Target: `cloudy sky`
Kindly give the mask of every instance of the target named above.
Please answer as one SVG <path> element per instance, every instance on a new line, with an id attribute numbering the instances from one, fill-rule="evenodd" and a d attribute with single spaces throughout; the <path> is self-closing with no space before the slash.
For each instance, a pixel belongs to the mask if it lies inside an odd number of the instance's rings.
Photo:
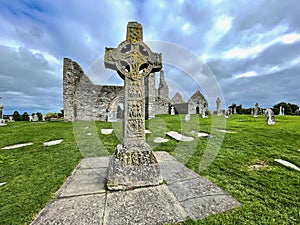
<path id="1" fill-rule="evenodd" d="M 5 114 L 11 114 L 16 110 L 22 114 L 25 110 L 30 113 L 39 111 L 45 113 L 51 111 L 58 112 L 63 108 L 62 85 L 62 63 L 65 56 L 79 63 L 84 71 L 88 72 L 93 64 L 101 61 L 106 47 L 115 47 L 124 40 L 128 21 L 139 21 L 144 27 L 144 40 L 155 51 L 161 51 L 164 63 L 165 76 L 169 84 L 171 98 L 178 90 L 186 99 L 199 88 L 210 99 L 214 85 L 200 78 L 204 76 L 203 68 L 198 69 L 202 74 L 190 71 L 196 71 L 200 62 L 207 66 L 208 76 L 216 82 L 222 93 L 223 104 L 229 107 L 232 103 L 241 104 L 246 108 L 253 107 L 257 101 L 261 107 L 270 107 L 282 101 L 300 105 L 300 5 L 297 0 L 257 0 L 253 1 L 241 0 L 172 0 L 168 1 L 110 0 L 63 0 L 1 0 L 0 15 L 0 94 Z M 110 73 L 91 74 L 91 79 L 96 83 L 121 84 L 123 80 Z M 215 108 L 215 101 L 209 101 L 210 108 Z M 166 48 L 172 48 L 171 54 L 165 53 Z M 181 50 L 194 56 L 190 58 L 188 55 L 181 54 Z M 169 58 L 174 55 L 175 61 Z"/>

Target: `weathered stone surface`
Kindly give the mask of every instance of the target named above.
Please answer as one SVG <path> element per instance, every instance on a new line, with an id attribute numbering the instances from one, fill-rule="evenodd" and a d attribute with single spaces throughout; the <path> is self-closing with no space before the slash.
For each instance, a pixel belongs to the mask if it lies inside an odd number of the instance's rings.
<path id="1" fill-rule="evenodd" d="M 101 195 L 95 195 L 81 196 L 66 198 L 55 199 L 48 204 L 41 212 L 37 218 L 30 225 L 57 225 L 61 224 L 66 225 L 84 224 L 89 225 L 102 225 L 104 209 L 105 205 L 105 195 L 103 194 Z"/>
<path id="2" fill-rule="evenodd" d="M 129 146 L 127 150 L 122 144 L 118 145 L 113 157 L 109 165 L 109 171 L 107 181 L 107 185 L 110 190 L 125 190 L 145 186 L 157 185 L 163 182 L 163 180 L 160 174 L 160 170 L 159 165 L 149 146 L 145 142 L 144 145 L 134 146 Z"/>
<path id="3" fill-rule="evenodd" d="M 95 168 L 93 169 L 100 168 L 107 168 L 109 164 L 110 157 L 89 157 L 91 158 L 86 158 L 82 159 L 78 166 L 78 169 L 90 169 Z"/>
<path id="4" fill-rule="evenodd" d="M 59 197 L 63 197 L 74 196 L 78 195 L 89 194 L 104 193 L 106 190 L 106 186 L 105 184 L 107 176 L 107 168 L 98 168 L 96 169 L 84 169 L 78 170 L 67 179 L 64 185 L 57 195 Z"/>
<path id="5" fill-rule="evenodd" d="M 55 140 L 43 143 L 44 146 L 50 146 L 59 144 L 64 140 L 62 139 L 58 140 Z"/>
<path id="6" fill-rule="evenodd" d="M 155 151 L 153 152 L 156 158 L 159 163 L 161 162 L 173 160 L 173 161 L 175 160 L 176 162 L 176 159 L 171 155 L 167 152 L 163 151 Z"/>
<path id="7" fill-rule="evenodd" d="M 145 188 L 137 189 L 129 191 L 122 191 L 110 193 L 107 194 L 106 209 L 105 207 L 104 225 L 108 225 L 113 224 L 115 225 L 134 224 L 144 225 L 153 224 L 157 225 L 167 223 L 171 223 L 183 221 L 187 220 L 188 216 L 172 193 L 170 191 L 166 185 L 160 185 L 160 186 Z"/>
<path id="8" fill-rule="evenodd" d="M 197 178 L 199 175 L 191 170 L 190 170 L 181 163 L 176 160 L 167 160 L 169 161 L 164 161 L 160 162 L 161 173 L 166 183 L 169 184 L 180 181 L 188 180 Z"/>
<path id="9" fill-rule="evenodd" d="M 201 114 L 207 109 L 208 103 L 204 96 L 201 94 L 199 90 L 197 90 L 190 98 L 188 101 L 188 114 Z"/>
<path id="10" fill-rule="evenodd" d="M 180 104 L 185 103 L 185 102 L 179 92 L 176 92 L 176 93 L 171 100 L 171 103 L 174 104 Z"/>
<path id="11" fill-rule="evenodd" d="M 166 133 L 168 134 L 167 135 L 172 138 L 178 141 L 182 141 L 184 142 L 189 141 L 193 141 L 194 139 L 193 137 L 189 137 L 178 133 L 179 132 L 171 131 Z"/>
<path id="12" fill-rule="evenodd" d="M 266 124 L 269 125 L 273 125 L 275 124 L 275 120 L 274 113 L 272 110 L 273 109 L 268 108 L 268 110 L 267 108 L 265 112 L 266 120 Z"/>
<path id="13" fill-rule="evenodd" d="M 227 211 L 237 207 L 241 204 L 232 197 L 228 195 L 212 195 L 214 196 L 209 196 L 197 198 L 192 198 L 185 201 L 182 201 L 181 203 L 183 207 L 188 214 L 190 218 L 198 220 L 210 216 L 210 215 L 219 213 Z"/>
<path id="14" fill-rule="evenodd" d="M 160 172 L 159 167 L 150 147 L 145 140 L 145 83 L 144 78 L 150 75 L 151 73 L 161 71 L 162 65 L 161 54 L 152 52 L 148 46 L 143 41 L 143 29 L 140 23 L 134 22 L 129 22 L 127 26 L 127 31 L 126 40 L 119 44 L 117 48 L 106 48 L 104 62 L 106 68 L 115 69 L 124 81 L 124 110 L 123 133 L 123 143 L 117 146 L 116 150 L 110 163 L 107 181 L 107 185 L 110 190 L 125 190 L 143 186 L 157 185 L 163 182 Z"/>
<path id="15" fill-rule="evenodd" d="M 168 185 L 170 189 L 174 194 L 175 196 L 180 202 L 195 198 L 217 195 L 228 195 L 227 193 L 210 181 L 204 177 L 200 177 L 198 176 L 195 178 L 190 179 L 186 180 L 182 180 L 182 178 L 180 181 L 171 183 Z"/>
<path id="16" fill-rule="evenodd" d="M 164 138 L 158 137 L 157 137 L 152 141 L 155 143 L 164 143 L 169 141 L 169 140 Z"/>
<path id="17" fill-rule="evenodd" d="M 113 130 L 114 129 L 101 129 L 101 134 L 112 134 Z"/>
<path id="18" fill-rule="evenodd" d="M 240 203 L 207 179 L 200 176 L 187 168 L 168 153 L 159 151 L 154 153 L 161 167 L 161 171 L 164 176 L 166 184 L 157 186 L 147 187 L 126 191 L 111 192 L 107 191 L 101 194 L 97 194 L 90 192 L 89 188 L 85 188 L 87 179 L 95 183 L 90 186 L 98 187 L 105 186 L 105 181 L 101 178 L 106 176 L 106 171 L 108 163 L 108 157 L 85 158 L 79 164 L 70 177 L 80 174 L 77 178 L 77 188 L 82 191 L 80 195 L 76 195 L 69 197 L 58 194 L 61 193 L 66 193 L 69 187 L 69 178 L 60 189 L 54 200 L 51 201 L 41 212 L 34 221 L 32 225 L 41 224 L 101 224 L 106 225 L 117 224 L 129 224 L 133 225 L 174 223 L 186 220 L 189 218 L 200 219 L 215 213 L 219 213 L 231 209 L 240 205 Z M 104 167 L 100 167 L 95 174 L 90 175 L 91 167 L 96 167 L 100 164 Z M 81 171 L 88 171 L 86 174 Z M 94 179 L 89 179 L 94 176 L 95 175 Z"/>

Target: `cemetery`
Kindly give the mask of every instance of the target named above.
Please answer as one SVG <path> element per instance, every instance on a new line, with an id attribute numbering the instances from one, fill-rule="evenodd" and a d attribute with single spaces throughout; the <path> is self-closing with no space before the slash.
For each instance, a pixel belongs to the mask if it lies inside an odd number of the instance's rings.
<path id="1" fill-rule="evenodd" d="M 188 125 L 187 130 L 184 134 L 195 139 L 190 142 L 180 142 L 166 135 L 167 132 L 174 131 L 182 133 L 181 125 L 185 118 L 180 115 L 159 115 L 151 120 L 146 120 L 146 128 L 152 132 L 146 135 L 146 141 L 152 148 L 154 153 L 159 152 L 167 152 L 179 160 L 181 159 L 176 150 L 182 143 L 184 148 L 196 145 L 194 151 L 184 163 L 189 169 L 213 182 L 241 203 L 239 207 L 223 213 L 211 215 L 204 219 L 198 220 L 189 219 L 183 224 L 272 224 L 274 220 L 278 224 L 297 224 L 299 220 L 299 194 L 298 190 L 300 174 L 297 170 L 283 165 L 275 161 L 280 159 L 294 164 L 299 167 L 299 153 L 300 117 L 294 116 L 288 116 L 276 117 L 276 125 L 268 126 L 265 121 L 265 116 L 259 115 L 255 118 L 248 115 L 233 114 L 226 122 L 226 131 L 232 131 L 228 133 L 219 132 L 220 128 L 211 127 L 211 119 L 222 119 L 215 114 L 204 120 L 200 115 L 192 115 L 190 122 L 183 124 Z M 51 122 L 36 124 L 25 122 L 14 122 L 1 127 L 0 140 L 1 171 L 0 186 L 1 206 L 0 218 L 3 224 L 29 224 L 46 204 L 50 201 L 84 156 L 78 147 L 74 136 L 72 122 Z M 120 141 L 114 132 L 109 134 L 101 133 L 101 129 L 113 129 L 114 124 L 120 124 L 120 122 L 96 122 L 97 137 L 101 139 L 104 147 L 110 154 L 100 156 L 107 157 L 113 153 Z M 221 149 L 215 159 L 205 171 L 199 171 L 199 163 L 209 141 L 219 137 L 225 134 Z M 195 121 L 199 121 L 198 131 L 211 134 L 211 139 L 197 136 L 195 126 Z M 99 156 L 97 146 L 91 146 L 91 154 L 86 160 L 93 156 Z M 44 147 L 44 143 L 56 140 L 63 140 L 60 144 Z M 8 146 L 30 143 L 32 145 L 9 149 L 2 149 Z M 85 134 L 93 132 L 86 124 L 82 124 L 82 130 Z M 158 137 L 165 138 L 167 142 L 157 143 L 153 141 Z M 162 120 L 166 125 L 166 130 L 162 132 L 159 126 Z M 65 195 L 71 191 L 67 189 Z M 87 140 L 91 137 L 86 135 Z M 101 190 L 100 184 L 97 189 Z"/>
<path id="2" fill-rule="evenodd" d="M 37 113 L 28 117 L 28 121 L 18 121 L 17 117 L 9 116 L 7 125 L 0 128 L 0 222 L 6 224 L 179 224 L 299 224 L 300 220 L 299 214 L 300 202 L 299 190 L 300 166 L 300 116 L 286 115 L 284 106 L 279 107 L 279 114 L 276 118 L 272 109 L 262 109 L 257 102 L 249 114 L 237 114 L 237 106 L 226 110 L 221 108 L 221 98 L 216 98 L 216 111 L 208 112 L 208 103 L 198 90 L 187 103 L 182 102 L 181 94 L 176 94 L 170 102 L 176 99 L 177 103 L 164 105 L 168 109 L 154 114 L 145 95 L 148 83 L 144 81 L 155 72 L 160 72 L 162 68 L 162 55 L 151 50 L 143 41 L 143 28 L 138 22 L 128 22 L 126 39 L 115 48 L 105 48 L 104 64 L 106 68 L 116 71 L 124 81 L 124 87 L 106 87 L 105 91 L 118 95 L 112 95 L 105 102 L 106 106 L 99 110 L 106 113 L 96 121 L 91 121 L 95 114 L 84 115 L 84 109 L 88 105 L 83 105 L 81 111 L 72 105 L 74 95 L 70 91 L 74 89 L 72 74 L 79 72 L 85 82 L 89 82 L 78 64 L 69 59 L 64 59 L 64 85 L 70 85 L 64 88 L 67 119 L 58 121 L 45 121 L 45 117 Z M 110 103 L 121 101 L 123 105 L 121 120 L 107 120 L 113 111 L 105 110 Z M 168 90 L 161 72 L 160 81 L 161 91 L 160 96 L 169 95 L 162 90 Z M 86 93 L 86 84 L 79 87 Z M 113 107 L 114 112 L 118 114 L 118 107 Z M 95 101 L 95 96 L 88 95 L 84 98 L 92 97 Z M 88 87 L 97 88 L 90 83 Z M 2 104 L 1 115 L 3 120 Z"/>

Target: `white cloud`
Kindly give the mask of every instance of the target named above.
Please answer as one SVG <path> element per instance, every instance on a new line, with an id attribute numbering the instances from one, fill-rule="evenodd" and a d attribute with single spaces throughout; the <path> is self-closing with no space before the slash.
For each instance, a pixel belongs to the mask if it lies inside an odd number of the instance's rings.
<path id="1" fill-rule="evenodd" d="M 277 40 L 280 41 L 285 44 L 291 44 L 295 42 L 300 40 L 300 34 L 294 33 L 289 33 L 291 34 L 286 34 L 278 38 Z"/>
<path id="2" fill-rule="evenodd" d="M 257 73 L 254 71 L 250 71 L 236 76 L 234 77 L 236 78 L 239 79 L 237 78 L 251 77 L 257 76 Z"/>

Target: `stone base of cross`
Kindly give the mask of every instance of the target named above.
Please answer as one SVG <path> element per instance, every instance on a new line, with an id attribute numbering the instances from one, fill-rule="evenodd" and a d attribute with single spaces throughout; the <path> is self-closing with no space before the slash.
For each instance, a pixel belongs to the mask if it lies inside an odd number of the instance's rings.
<path id="1" fill-rule="evenodd" d="M 160 169 L 157 161 L 150 147 L 145 140 L 145 95 L 144 78 L 151 73 L 160 71 L 162 67 L 161 54 L 153 53 L 147 45 L 142 40 L 142 26 L 136 22 L 129 22 L 127 28 L 127 38 L 116 48 L 106 48 L 104 63 L 106 67 L 117 71 L 120 76 L 124 79 L 124 112 L 123 135 L 123 143 L 117 146 L 112 159 L 110 163 L 107 181 L 107 187 L 111 190 L 125 190 L 145 186 L 157 185 L 163 182 L 160 172 Z"/>

